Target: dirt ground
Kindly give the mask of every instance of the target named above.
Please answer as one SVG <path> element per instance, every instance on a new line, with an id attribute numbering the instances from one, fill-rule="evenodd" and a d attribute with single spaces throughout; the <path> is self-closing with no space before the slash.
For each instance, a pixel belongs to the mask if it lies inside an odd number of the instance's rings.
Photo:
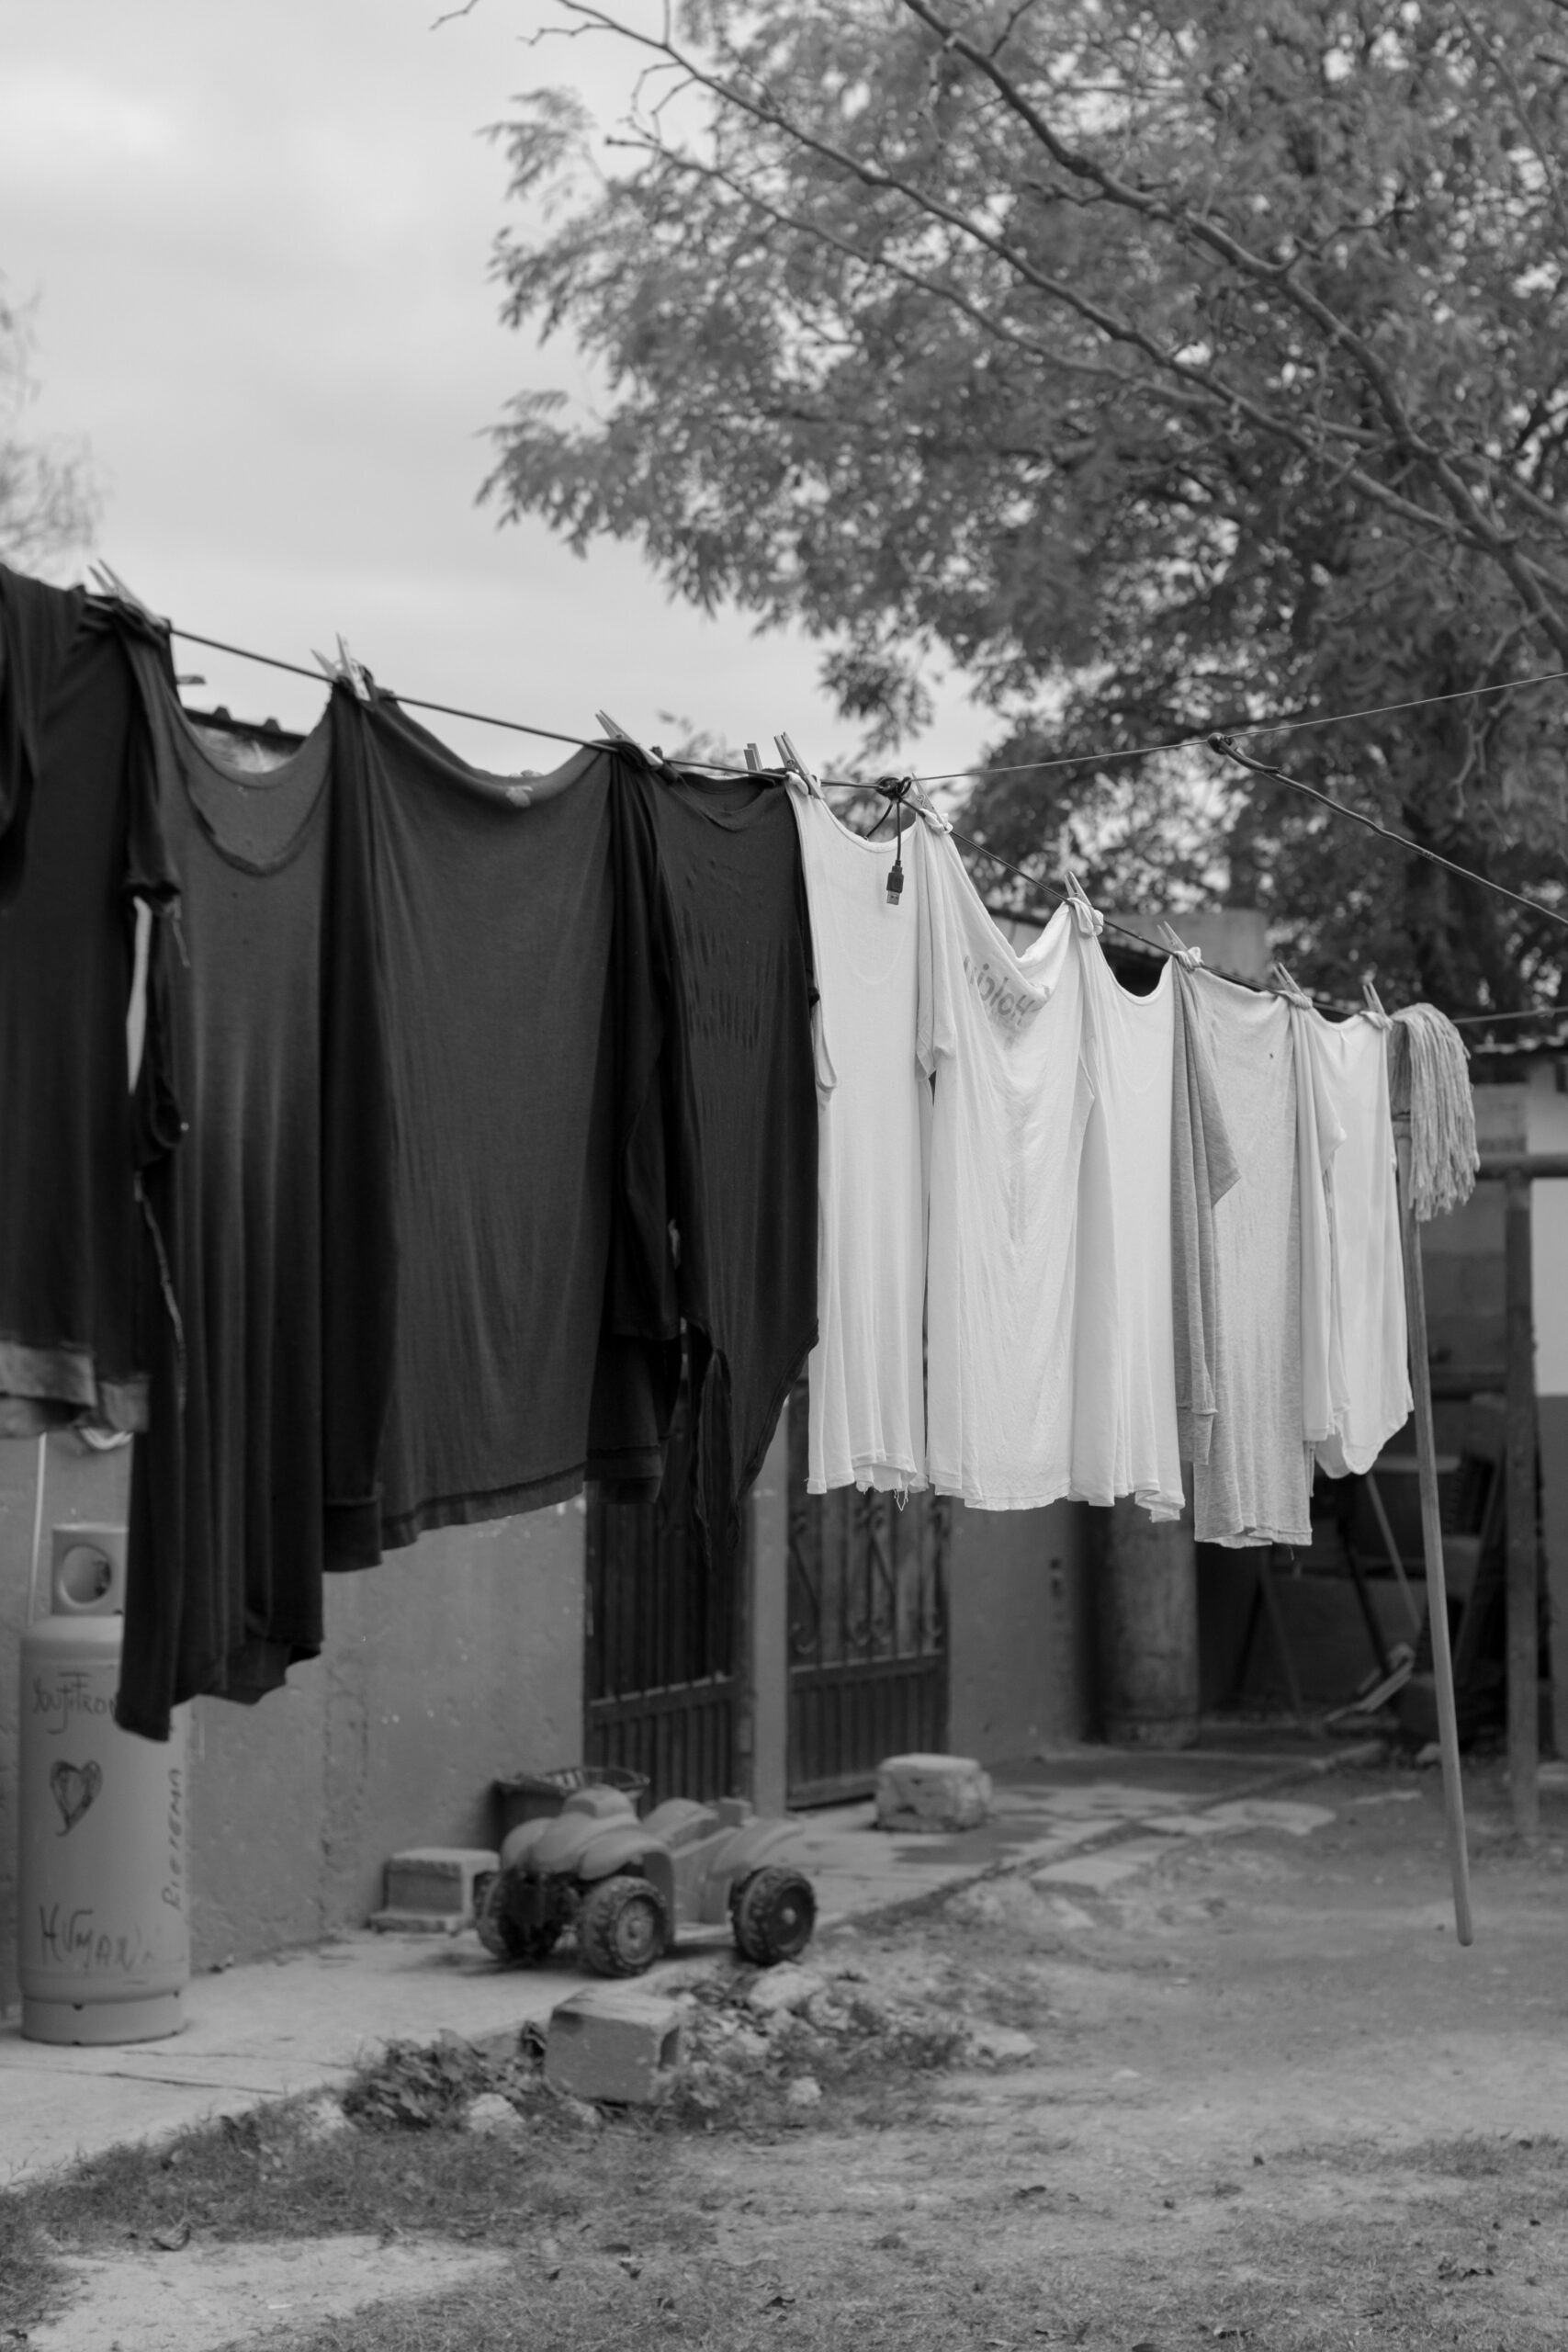
<path id="1" fill-rule="evenodd" d="M 759 2031 L 756 2098 L 611 2121 L 528 2109 L 508 2141 L 437 2129 L 344 2132 L 307 2143 L 263 2122 L 247 2153 L 212 2142 L 169 2166 L 144 2155 L 70 2188 L 15 2199 L 11 2238 L 81 2262 L 75 2304 L 12 2327 L 35 2352 L 202 2352 L 232 2343 L 311 2352 L 485 2352 L 491 2347 L 855 2346 L 860 2352 L 1061 2344 L 1166 2348 L 1228 2339 L 1277 2352 L 1439 2345 L 1492 2352 L 1568 2346 L 1568 1788 L 1547 1792 L 1539 1848 L 1517 1848 L 1495 1768 L 1470 1776 L 1476 1941 L 1455 1945 L 1436 1775 L 1384 1767 L 1314 1787 L 1314 1827 L 1164 1838 L 1144 1869 L 1100 1893 L 1012 1876 L 982 1881 L 918 1913 L 827 1939 L 808 1957 L 838 2003 L 865 1997 L 931 2023 L 1021 2029 L 1033 2048 L 986 2064 L 926 2050 L 822 2076 L 819 2100 L 789 2092 L 810 2062 L 806 2041 Z M 242 2304 L 217 2273 L 236 2242 L 326 2265 L 316 2301 L 277 2293 L 253 2269 Z M 367 2238 L 397 2250 L 396 2273 L 367 2259 Z"/>

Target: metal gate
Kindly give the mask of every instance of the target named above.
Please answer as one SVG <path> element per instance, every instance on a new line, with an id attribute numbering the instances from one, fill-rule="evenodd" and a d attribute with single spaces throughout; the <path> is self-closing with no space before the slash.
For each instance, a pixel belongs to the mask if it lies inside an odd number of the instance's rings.
<path id="1" fill-rule="evenodd" d="M 626 1767 L 649 1777 L 651 1804 L 675 1794 L 705 1801 L 734 1792 L 739 1598 L 750 1568 L 750 1514 L 743 1513 L 744 1537 L 739 1559 L 704 1564 L 694 1540 L 690 1511 L 690 1430 L 683 1390 L 670 1442 L 666 1476 L 657 1502 L 633 1506 L 607 1503 L 591 1487 L 587 1508 L 585 1663 L 586 1761 Z"/>
<path id="2" fill-rule="evenodd" d="M 789 1448 L 789 1802 L 800 1804 L 826 1803 L 863 1793 L 874 1784 L 876 1763 L 888 1755 L 943 1747 L 947 1715 L 947 1577 L 953 1519 L 953 1504 L 926 1493 L 909 1497 L 901 1510 L 892 1496 L 844 1487 L 819 1497 L 807 1494 L 807 1396 L 803 1383 L 791 1397 Z"/>

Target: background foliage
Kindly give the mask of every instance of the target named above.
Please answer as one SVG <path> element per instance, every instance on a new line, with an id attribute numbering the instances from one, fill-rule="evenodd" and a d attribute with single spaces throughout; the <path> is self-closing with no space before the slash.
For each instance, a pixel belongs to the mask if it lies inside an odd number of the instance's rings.
<path id="1" fill-rule="evenodd" d="M 606 150 L 569 90 L 533 91 L 502 129 L 529 222 L 503 233 L 496 255 L 511 322 L 574 336 L 607 387 L 601 414 L 573 414 L 557 394 L 522 393 L 499 431 L 491 495 L 583 545 L 602 532 L 637 542 L 675 591 L 819 633 L 827 681 L 879 756 L 922 712 L 921 672 L 938 653 L 958 665 L 992 718 L 997 763 L 1175 741 L 1221 726 L 1459 693 L 1447 706 L 1254 741 L 1254 751 L 1465 863 L 1557 904 L 1566 902 L 1562 685 L 1476 700 L 1463 689 L 1568 666 L 1567 0 L 690 0 L 658 37 L 600 8 L 556 0 L 562 30 L 635 43 L 647 67 L 632 119 Z M 980 781 L 968 829 L 1040 874 L 1055 870 L 1066 824 L 1090 889 L 1120 904 L 1261 903 L 1304 978 L 1344 988 L 1357 971 L 1461 1011 L 1568 997 L 1561 933 L 1269 786 L 1190 752 Z"/>

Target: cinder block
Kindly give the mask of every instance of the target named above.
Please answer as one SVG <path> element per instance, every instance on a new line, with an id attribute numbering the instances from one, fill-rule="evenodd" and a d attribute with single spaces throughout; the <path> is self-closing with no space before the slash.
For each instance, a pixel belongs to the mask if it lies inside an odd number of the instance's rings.
<path id="1" fill-rule="evenodd" d="M 942 1754 L 910 1754 L 885 1759 L 878 1767 L 875 1805 L 876 1824 L 882 1829 L 920 1831 L 936 1834 L 962 1831 L 980 1826 L 989 1815 L 992 1790 L 989 1777 L 976 1760 Z"/>
<path id="2" fill-rule="evenodd" d="M 371 1927 L 387 1931 L 454 1933 L 474 1923 L 476 1879 L 499 1868 L 494 1850 L 461 1849 L 411 1849 L 391 1857 L 387 1866 L 385 1908 L 372 1916 Z"/>
<path id="3" fill-rule="evenodd" d="M 604 1986 L 586 1988 L 556 2007 L 548 2022 L 545 2057 L 545 2079 L 551 2089 L 581 2100 L 650 2105 L 660 2098 L 680 2061 L 682 2011 L 675 2002 L 639 1989 Z"/>

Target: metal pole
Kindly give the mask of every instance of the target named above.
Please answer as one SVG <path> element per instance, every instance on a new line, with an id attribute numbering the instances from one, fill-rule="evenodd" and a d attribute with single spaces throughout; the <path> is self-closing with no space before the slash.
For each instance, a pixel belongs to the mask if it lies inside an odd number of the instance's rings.
<path id="1" fill-rule="evenodd" d="M 1539 1645 L 1535 1396 L 1532 1313 L 1532 1249 L 1530 1182 L 1521 1170 L 1506 1177 L 1506 1637 L 1508 1770 L 1514 1827 L 1523 1838 L 1533 1838 L 1539 1830 Z"/>
<path id="2" fill-rule="evenodd" d="M 1447 1836 L 1458 1942 L 1468 1947 L 1473 1939 L 1462 1785 L 1452 1674 L 1438 1488 L 1423 1272 L 1418 1231 L 1410 1197 L 1410 1124 L 1408 1111 L 1396 1112 L 1393 1120 L 1397 1152 L 1399 1210 L 1406 1295 L 1408 1335 L 1426 1573 L 1445 1802 Z"/>

